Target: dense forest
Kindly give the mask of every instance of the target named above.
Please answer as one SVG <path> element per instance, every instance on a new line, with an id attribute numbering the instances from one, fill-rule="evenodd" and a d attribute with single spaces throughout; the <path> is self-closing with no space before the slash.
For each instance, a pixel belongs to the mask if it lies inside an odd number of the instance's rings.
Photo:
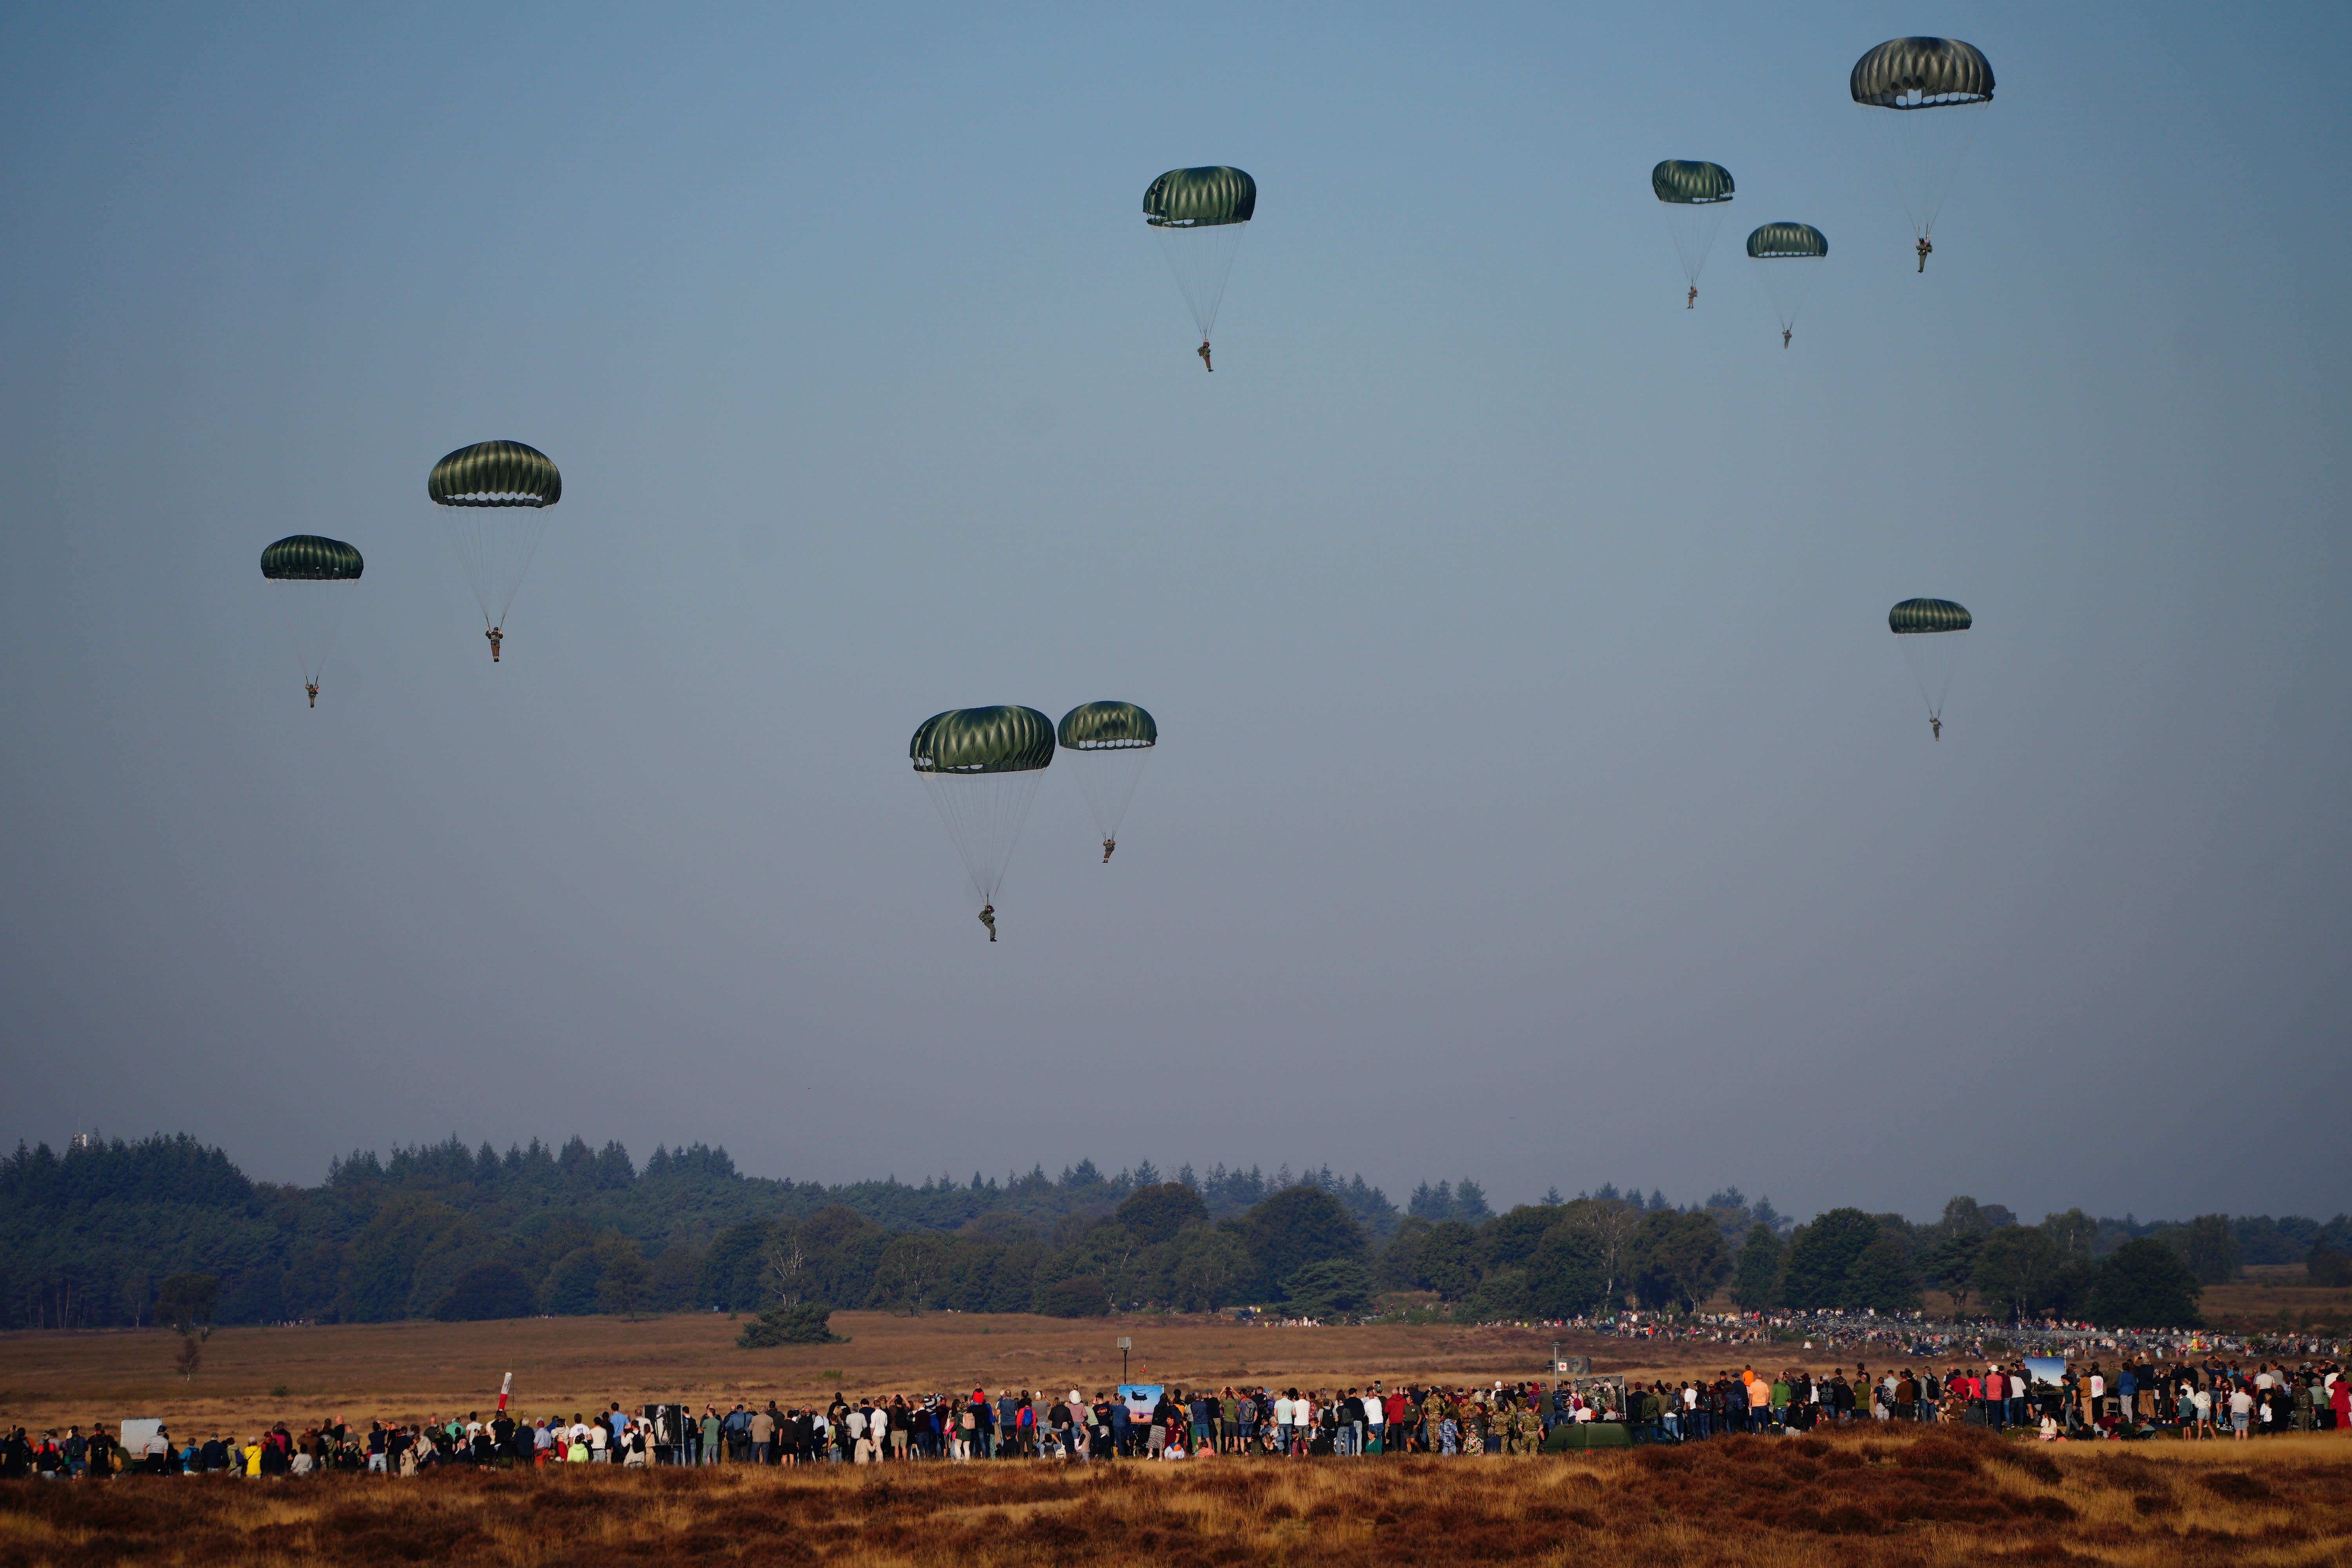
<path id="1" fill-rule="evenodd" d="M 1927 1288 L 1948 1291 L 1970 1312 L 2179 1322 L 2193 1318 L 2198 1290 L 2252 1264 L 2309 1261 L 2316 1273 L 2352 1266 L 2352 1221 L 2210 1215 L 2178 1223 L 2094 1218 L 2075 1209 L 2025 1226 L 2003 1207 L 1956 1197 L 1931 1224 L 1844 1207 L 1799 1225 L 1731 1187 L 1689 1205 L 1612 1186 L 1492 1214 L 1480 1185 L 1467 1178 L 1419 1186 L 1401 1210 L 1376 1186 L 1329 1171 L 1099 1169 L 1087 1160 L 1061 1171 L 825 1184 L 743 1176 L 722 1148 L 657 1149 L 641 1171 L 619 1143 L 468 1148 L 453 1141 L 337 1161 L 317 1188 L 252 1182 L 222 1152 L 184 1135 L 19 1149 L 0 1164 L 0 1327 L 93 1327 L 152 1322 L 166 1279 L 201 1276 L 212 1321 L 244 1323 L 825 1307 L 1098 1314 L 1149 1306 L 1191 1311 L 1251 1303 L 1317 1317 L 1349 1316 L 1402 1300 L 1465 1321 L 1583 1315 L 1621 1306 L 1688 1310 L 1725 1289 L 1744 1307 L 1912 1309 Z"/>

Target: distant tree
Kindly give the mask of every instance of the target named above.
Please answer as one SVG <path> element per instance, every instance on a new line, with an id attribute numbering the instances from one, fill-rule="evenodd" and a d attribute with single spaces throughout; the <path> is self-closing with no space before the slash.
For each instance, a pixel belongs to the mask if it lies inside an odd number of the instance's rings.
<path id="1" fill-rule="evenodd" d="M 2274 1266 L 2300 1262 L 2319 1237 L 2320 1227 L 2316 1222 L 2298 1216 L 2236 1216 L 2230 1222 L 2231 1233 L 2238 1245 L 2240 1266 Z"/>
<path id="2" fill-rule="evenodd" d="M 2352 1286 L 2352 1255 L 2321 1241 L 2314 1244 L 2305 1258 L 2309 1280 L 2313 1285 L 2335 1288 Z"/>
<path id="3" fill-rule="evenodd" d="M 200 1368 L 203 1357 L 203 1342 L 200 1336 L 192 1332 L 182 1332 L 174 1360 L 174 1367 L 184 1382 L 191 1380 Z"/>
<path id="4" fill-rule="evenodd" d="M 1250 1263 L 1246 1247 L 1230 1233 L 1200 1226 L 1183 1232 L 1171 1245 L 1172 1254 L 1169 1267 L 1169 1295 L 1172 1303 L 1184 1311 L 1213 1311 L 1233 1300 L 1235 1286 L 1246 1277 Z"/>
<path id="5" fill-rule="evenodd" d="M 597 1310 L 599 1289 L 605 1260 L 597 1247 L 585 1245 L 570 1249 L 551 1268 L 543 1293 L 545 1307 L 550 1313 L 560 1316 L 589 1315 Z"/>
<path id="6" fill-rule="evenodd" d="M 1917 1259 L 1922 1279 L 1928 1285 L 1950 1294 L 1956 1308 L 1963 1308 L 1973 1288 L 1974 1267 L 1987 1233 L 1979 1227 L 1944 1232 L 1922 1249 Z"/>
<path id="7" fill-rule="evenodd" d="M 1421 1289 L 1419 1249 L 1423 1240 L 1433 1226 L 1428 1219 L 1409 1215 L 1400 1222 L 1390 1240 L 1380 1248 L 1374 1267 L 1375 1288 L 1391 1290 Z"/>
<path id="8" fill-rule="evenodd" d="M 1745 1210 L 1748 1206 L 1748 1201 L 1739 1188 L 1732 1184 L 1709 1195 L 1703 1206 L 1709 1209 L 1737 1209 Z"/>
<path id="9" fill-rule="evenodd" d="M 1621 1290 L 1630 1283 L 1633 1270 L 1633 1244 L 1645 1220 L 1645 1210 L 1623 1200 L 1578 1199 L 1559 1210 L 1561 1222 L 1591 1237 L 1597 1248 L 1602 1277 L 1601 1300 L 1614 1303 Z"/>
<path id="10" fill-rule="evenodd" d="M 2093 1252 L 2098 1229 L 2097 1222 L 2078 1207 L 2045 1215 L 2040 1227 L 2058 1249 L 2062 1258 L 2079 1258 L 2087 1259 Z"/>
<path id="11" fill-rule="evenodd" d="M 2014 1226 L 1992 1231 L 1983 1237 L 1971 1270 L 1971 1282 L 1989 1306 L 2013 1321 L 2043 1310 L 2051 1303 L 2064 1257 L 2048 1233 L 2040 1227 Z"/>
<path id="12" fill-rule="evenodd" d="M 1239 1229 L 1251 1258 L 1255 1278 L 1264 1289 L 1247 1293 L 1270 1297 L 1279 1290 L 1281 1281 L 1296 1276 L 1309 1264 L 1331 1258 L 1362 1259 L 1368 1247 L 1363 1231 L 1335 1197 L 1318 1187 L 1298 1185 L 1276 1193 L 1241 1216 Z"/>
<path id="13" fill-rule="evenodd" d="M 476 1265 L 460 1274 L 431 1315 L 442 1321 L 466 1321 L 524 1318 L 535 1312 L 535 1293 L 530 1278 L 511 1264 L 493 1261 Z"/>
<path id="14" fill-rule="evenodd" d="M 799 1223 L 798 1238 L 811 1279 L 803 1298 L 835 1301 L 861 1300 L 869 1288 L 880 1255 L 888 1244 L 888 1233 L 846 1205 L 831 1204 Z"/>
<path id="15" fill-rule="evenodd" d="M 604 1265 L 597 1285 L 597 1301 L 606 1313 L 634 1318 L 645 1306 L 650 1272 L 635 1240 L 618 1237 L 604 1247 Z"/>
<path id="16" fill-rule="evenodd" d="M 1370 1309 L 1372 1300 L 1370 1277 L 1362 1264 L 1351 1258 L 1334 1258 L 1309 1264 L 1284 1283 L 1286 1297 L 1297 1315 L 1322 1320 L 1357 1315 Z"/>
<path id="17" fill-rule="evenodd" d="M 1166 1272 L 1173 1255 L 1172 1246 L 1146 1247 L 1135 1233 L 1116 1220 L 1103 1219 L 1088 1224 L 1047 1266 L 1047 1279 L 1090 1276 L 1099 1279 L 1118 1310 L 1138 1306 L 1167 1290 Z"/>
<path id="18" fill-rule="evenodd" d="M 1043 1315 L 1068 1319 L 1108 1316 L 1113 1309 L 1109 1295 L 1101 1279 L 1089 1275 L 1062 1280 L 1047 1288 L 1040 1306 Z"/>
<path id="19" fill-rule="evenodd" d="M 2240 1268 L 2240 1247 L 2227 1217 L 2218 1214 L 2200 1216 L 2167 1234 L 2165 1240 L 2173 1245 L 2198 1281 L 2207 1285 L 2224 1283 L 2237 1277 Z"/>
<path id="20" fill-rule="evenodd" d="M 1460 1300 L 1475 1289 L 1483 1274 L 1479 1235 L 1469 1224 L 1457 1220 L 1447 1220 L 1431 1226 L 1422 1239 L 1415 1257 L 1416 1281 L 1449 1300 Z"/>
<path id="21" fill-rule="evenodd" d="M 753 1349 L 790 1344 L 845 1342 L 843 1337 L 832 1333 L 829 1328 L 830 1309 L 819 1304 L 803 1302 L 795 1305 L 773 1305 L 746 1325 L 737 1338 L 738 1348 Z"/>
<path id="22" fill-rule="evenodd" d="M 993 1312 L 1026 1312 L 1034 1310 L 1040 1270 L 1047 1259 L 1044 1243 L 1033 1236 L 1024 1236 L 1005 1243 L 994 1260 L 986 1283 L 986 1296 L 979 1310 Z"/>
<path id="23" fill-rule="evenodd" d="M 765 1300 L 777 1306 L 797 1305 L 814 1290 L 816 1278 L 800 1222 L 785 1218 L 769 1225 L 765 1229 L 760 1255 L 760 1281 Z"/>
<path id="24" fill-rule="evenodd" d="M 1908 1250 L 1896 1234 L 1883 1228 L 1850 1268 L 1843 1295 L 1847 1305 L 1871 1309 L 1882 1313 L 1916 1310 L 1921 1304 L 1918 1273 Z"/>
<path id="25" fill-rule="evenodd" d="M 2194 1272 L 2172 1248 L 2150 1237 L 2126 1242 L 2098 1266 L 2087 1290 L 2087 1316 L 2101 1327 L 2133 1328 L 2181 1328 L 2198 1326 L 2198 1300 L 2201 1288 Z"/>
<path id="26" fill-rule="evenodd" d="M 1558 1207 L 1564 1204 L 1565 1200 L 1557 1185 L 1549 1187 L 1541 1202 L 1545 1207 Z"/>
<path id="27" fill-rule="evenodd" d="M 1881 1237 L 1878 1224 L 1872 1216 L 1855 1208 L 1840 1208 L 1824 1213 L 1807 1225 L 1798 1226 L 1790 1238 L 1781 1285 L 1782 1304 L 1801 1310 L 1863 1305 L 1851 1298 L 1849 1277 L 1864 1252 Z"/>
<path id="28" fill-rule="evenodd" d="M 2096 1276 L 2096 1266 L 2085 1258 L 2068 1258 L 2062 1261 L 2053 1279 L 2047 1311 L 2062 1317 L 2077 1318 L 2087 1314 L 2090 1290 Z"/>
<path id="29" fill-rule="evenodd" d="M 645 1303 L 648 1310 L 662 1312 L 681 1310 L 695 1306 L 696 1286 L 702 1257 L 683 1241 L 672 1241 L 649 1261 Z"/>
<path id="30" fill-rule="evenodd" d="M 1790 1221 L 1776 1209 L 1768 1196 L 1760 1196 L 1749 1209 L 1751 1222 L 1764 1225 L 1777 1234 L 1789 1226 Z"/>
<path id="31" fill-rule="evenodd" d="M 1523 1268 L 1506 1268 L 1485 1275 L 1465 1299 L 1457 1304 L 1453 1314 L 1454 1321 L 1480 1322 L 1519 1321 L 1530 1316 L 1528 1275 Z"/>
<path id="32" fill-rule="evenodd" d="M 1563 1319 L 1587 1315 L 1610 1301 L 1612 1282 L 1604 1256 L 1604 1243 L 1591 1228 L 1564 1218 L 1547 1231 L 1520 1270 L 1525 1279 L 1525 1310 L 1546 1319 Z"/>
<path id="33" fill-rule="evenodd" d="M 913 1232 L 898 1234 L 884 1248 L 876 1270 L 873 1294 L 876 1305 L 909 1315 L 918 1315 L 937 1303 L 933 1300 L 949 1260 L 950 1242 L 934 1233 Z"/>
<path id="34" fill-rule="evenodd" d="M 1117 1219 L 1145 1246 L 1171 1242 L 1187 1226 L 1206 1225 L 1209 1216 L 1205 1201 L 1189 1184 L 1167 1183 L 1143 1186 L 1125 1199 L 1117 1209 Z"/>
<path id="35" fill-rule="evenodd" d="M 1773 1304 L 1780 1279 L 1783 1244 L 1771 1227 L 1760 1221 L 1752 1224 L 1737 1257 L 1730 1291 L 1734 1302 L 1746 1310 L 1759 1311 Z"/>
<path id="36" fill-rule="evenodd" d="M 702 1257 L 694 1287 L 693 1297 L 695 1306 L 732 1310 L 758 1310 L 764 1304 L 761 1272 L 772 1233 L 772 1222 L 758 1219 L 733 1226 L 719 1233 Z"/>
<path id="37" fill-rule="evenodd" d="M 154 1321 L 184 1335 L 211 1323 L 220 1296 L 220 1282 L 215 1276 L 182 1272 L 165 1278 L 159 1286 L 153 1310 Z"/>
<path id="38" fill-rule="evenodd" d="M 1956 1195 L 1948 1200 L 1935 1228 L 1943 1236 L 1981 1235 L 1990 1228 L 1978 1203 L 1972 1196 Z"/>
<path id="39" fill-rule="evenodd" d="M 1454 1196 L 1450 1182 L 1441 1181 L 1433 1189 L 1425 1181 L 1418 1185 L 1408 1202 L 1408 1214 L 1434 1223 L 1455 1218 Z"/>
<path id="40" fill-rule="evenodd" d="M 1706 1215 L 1668 1212 L 1644 1213 L 1633 1244 L 1632 1268 L 1633 1289 L 1644 1306 L 1692 1310 L 1707 1299 L 1732 1271 L 1732 1257 L 1717 1226 Z"/>
<path id="41" fill-rule="evenodd" d="M 1452 1216 L 1474 1225 L 1490 1216 L 1491 1211 L 1482 1187 L 1479 1184 L 1465 1176 L 1454 1184 Z"/>
<path id="42" fill-rule="evenodd" d="M 1522 1205 L 1497 1217 L 1490 1219 L 1479 1229 L 1482 1260 L 1488 1270 L 1523 1266 L 1538 1247 L 1546 1233 L 1570 1214 L 1569 1205 L 1556 1206 Z M 1578 1200 L 1588 1205 L 1593 1200 Z"/>

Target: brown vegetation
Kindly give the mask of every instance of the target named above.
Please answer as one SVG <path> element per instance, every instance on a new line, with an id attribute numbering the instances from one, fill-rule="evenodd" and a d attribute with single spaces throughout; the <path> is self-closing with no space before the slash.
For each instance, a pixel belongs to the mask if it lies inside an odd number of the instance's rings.
<path id="1" fill-rule="evenodd" d="M 1818 1438 L 1731 1438 L 1679 1448 L 1527 1459 L 1204 1460 L 1180 1465 L 994 1464 L 645 1472 L 568 1466 L 549 1473 L 456 1473 L 414 1481 L 339 1477 L 300 1482 L 133 1479 L 102 1486 L 18 1484 L 0 1491 L 0 1564 L 367 1563 L 425 1561 L 605 1565 L 621 1559 L 989 1566 L 1125 1559 L 1171 1565 L 1300 1563 L 1368 1552 L 1391 1561 L 1549 1562 L 1620 1560 L 1754 1565 L 1816 1563 L 1835 1555 L 1876 1565 L 2004 1563 L 2163 1565 L 2200 1557 L 2256 1565 L 2335 1563 L 2352 1543 L 2352 1442 L 2331 1437 L 2273 1438 L 2260 1443 L 2043 1448 L 1971 1433 L 1888 1437 L 1874 1432 Z"/>
<path id="2" fill-rule="evenodd" d="M 2205 1287 L 2200 1309 L 2208 1324 L 2232 1331 L 2264 1333 L 2342 1331 L 2352 1326 L 2352 1288 L 2315 1284 L 2304 1264 L 2248 1267 L 2232 1282 Z"/>

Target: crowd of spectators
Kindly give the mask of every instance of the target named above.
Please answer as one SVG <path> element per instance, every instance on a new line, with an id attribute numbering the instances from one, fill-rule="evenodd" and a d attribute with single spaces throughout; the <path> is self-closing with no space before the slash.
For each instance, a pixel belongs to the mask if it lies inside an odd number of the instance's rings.
<path id="1" fill-rule="evenodd" d="M 1748 1370 L 1673 1384 L 1662 1380 L 1636 1389 L 1627 1402 L 1633 1422 L 1677 1442 L 1744 1432 L 1776 1433 L 1860 1420 L 1963 1424 L 1994 1429 L 2024 1428 L 2044 1440 L 2252 1437 L 2293 1432 L 2352 1431 L 2352 1382 L 2333 1360 L 2290 1366 L 2264 1361 L 2250 1368 L 2215 1357 L 2159 1363 L 2127 1355 L 2110 1371 L 2098 1361 L 2035 1367 L 2027 1362 L 1934 1369 L 1890 1368 L 1874 1375 L 1864 1365 L 1820 1376 L 1798 1368 L 1769 1376 Z"/>
<path id="2" fill-rule="evenodd" d="M 0 1479 L 105 1479 L 126 1473 L 308 1478 L 332 1471 L 407 1476 L 437 1467 L 874 1464 L 1012 1459 L 1173 1460 L 1215 1454 L 1305 1458 L 1416 1453 L 1456 1457 L 1520 1455 L 1608 1443 L 1686 1442 L 1740 1433 L 1778 1434 L 1869 1420 L 2018 1428 L 2049 1441 L 2162 1436 L 2240 1440 L 2288 1432 L 2352 1432 L 2352 1381 L 2334 1361 L 2242 1365 L 2213 1357 L 2160 1363 L 2127 1355 L 2110 1372 L 2100 1362 L 1948 1367 L 1730 1374 L 1622 1386 L 1610 1378 L 1463 1387 L 1243 1388 L 1101 1392 L 893 1394 L 788 1407 L 653 1405 L 532 1417 L 502 1412 L 355 1426 L 332 1416 L 295 1429 L 282 1422 L 251 1436 L 176 1435 L 153 1423 L 128 1446 L 102 1425 L 32 1436 L 19 1426 L 0 1444 Z"/>

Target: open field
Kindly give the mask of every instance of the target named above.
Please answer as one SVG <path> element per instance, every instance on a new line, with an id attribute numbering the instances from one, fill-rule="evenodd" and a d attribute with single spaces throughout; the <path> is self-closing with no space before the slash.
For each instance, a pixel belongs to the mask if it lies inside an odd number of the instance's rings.
<path id="1" fill-rule="evenodd" d="M 2248 1267 L 2238 1280 L 2205 1288 L 2200 1304 L 2205 1321 L 2221 1328 L 2274 1331 L 2310 1324 L 2339 1329 L 2352 1324 L 2352 1288 L 2317 1286 L 2311 1282 L 2307 1269 L 2302 1264 Z"/>
<path id="2" fill-rule="evenodd" d="M 1833 1557 L 1883 1568 L 1988 1563 L 2166 1565 L 2200 1559 L 2250 1565 L 2339 1563 L 2352 1546 L 2352 1442 L 2324 1436 L 2258 1442 L 2045 1447 L 1973 1434 L 1727 1439 L 1691 1447 L 1526 1459 L 1203 1460 L 1179 1465 L 998 1465 L 650 1471 L 563 1466 L 546 1473 L 457 1473 L 409 1481 L 337 1477 L 301 1482 L 133 1479 L 100 1486 L 21 1484 L 0 1489 L 0 1568 L 24 1564 L 367 1564 L 423 1560 L 555 1565 L 636 1560 L 988 1565 L 1127 1559 L 1161 1564 L 1302 1564 L 1370 1553 L 1391 1561 L 1571 1563 L 1605 1560 L 1751 1565 L 1814 1564 Z"/>
<path id="3" fill-rule="evenodd" d="M 1134 1377 L 1172 1382 L 1259 1380 L 1313 1384 L 1540 1378 L 1555 1336 L 1536 1331 L 1398 1325 L 1314 1329 L 1244 1326 L 1219 1316 L 1061 1320 L 1023 1315 L 931 1314 L 918 1318 L 845 1311 L 832 1320 L 848 1343 L 741 1351 L 733 1342 L 742 1324 L 711 1313 L 630 1320 L 604 1317 L 217 1330 L 205 1345 L 202 1371 L 184 1384 L 171 1368 L 177 1339 L 162 1330 L 0 1334 L 0 1423 L 33 1427 L 143 1415 L 198 1423 L 317 1415 L 410 1417 L 488 1406 L 504 1372 L 515 1373 L 515 1407 L 532 1415 L 583 1410 L 612 1399 L 632 1406 L 656 1398 L 719 1404 L 774 1398 L 788 1405 L 847 1394 L 967 1388 L 1107 1389 L 1120 1377 L 1119 1335 L 1135 1339 Z M 1593 1354 L 1601 1370 L 1620 1370 L 1630 1342 L 1594 1335 L 1561 1339 L 1570 1352 Z"/>

